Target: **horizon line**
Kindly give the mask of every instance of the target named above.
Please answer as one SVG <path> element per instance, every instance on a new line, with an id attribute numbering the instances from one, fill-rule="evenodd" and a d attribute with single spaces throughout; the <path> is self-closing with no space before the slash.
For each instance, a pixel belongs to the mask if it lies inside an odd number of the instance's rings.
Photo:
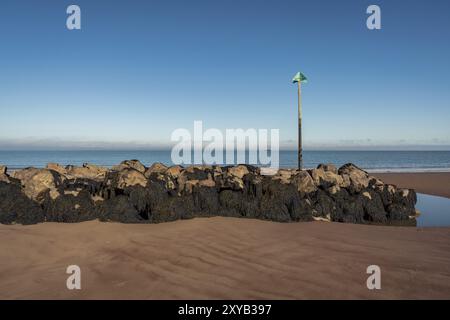
<path id="1" fill-rule="evenodd" d="M 370 152 L 374 151 L 385 152 L 413 151 L 420 152 L 435 151 L 450 152 L 450 145 L 437 146 L 433 146 L 375 146 L 367 147 L 369 146 L 353 147 L 319 147 L 303 148 L 303 150 L 308 152 L 315 151 L 319 152 L 323 151 L 342 152 L 350 152 L 359 151 Z M 94 148 L 82 147 L 66 148 L 62 147 L 60 148 L 0 148 L 0 152 L 59 152 L 57 151 L 65 152 L 69 151 L 78 152 L 155 152 L 171 152 L 171 148 L 124 148 Z M 279 148 L 279 152 L 297 152 L 298 150 L 294 148 Z M 254 151 L 258 152 L 258 149 L 247 149 L 243 150 L 239 149 L 235 149 L 234 152 L 240 152 L 244 151 L 247 152 Z M 190 152 L 194 152 L 199 149 L 192 148 Z M 270 147 L 267 151 L 271 151 Z M 225 149 L 222 153 L 226 153 Z"/>

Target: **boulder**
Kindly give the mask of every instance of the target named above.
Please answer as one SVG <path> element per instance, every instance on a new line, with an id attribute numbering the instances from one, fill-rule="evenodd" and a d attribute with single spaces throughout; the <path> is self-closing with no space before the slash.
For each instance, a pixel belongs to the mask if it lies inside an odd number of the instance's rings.
<path id="1" fill-rule="evenodd" d="M 5 166 L 0 165 L 0 182 L 4 182 L 8 183 L 10 182 L 9 175 L 7 173 L 7 167 Z"/>
<path id="2" fill-rule="evenodd" d="M 370 179 L 369 174 L 365 171 L 350 163 L 348 163 L 339 168 L 338 172 L 342 177 L 342 187 L 348 188 L 350 192 L 354 193 L 358 193 L 369 186 Z"/>
<path id="3" fill-rule="evenodd" d="M 45 221 L 44 213 L 38 203 L 32 200 L 23 193 L 20 184 L 0 182 L 0 223 L 5 224 L 13 224 L 17 223 L 26 225 L 30 224 L 34 224 Z"/>
<path id="4" fill-rule="evenodd" d="M 185 169 L 182 173 L 186 178 L 188 180 L 200 180 L 207 179 L 211 174 L 213 169 L 212 166 L 190 166 Z"/>
<path id="5" fill-rule="evenodd" d="M 216 170 L 215 174 L 215 178 L 219 185 L 220 189 L 230 189 L 238 191 L 244 189 L 244 182 L 243 180 L 244 176 L 250 173 L 256 173 L 259 171 L 255 167 L 247 165 L 240 165 L 236 166 L 225 167 L 220 175 Z"/>
<path id="6" fill-rule="evenodd" d="M 317 187 L 313 179 L 310 174 L 306 171 L 297 171 L 295 175 L 291 178 L 292 183 L 296 186 L 297 190 L 301 195 L 302 197 L 308 194 L 310 194 L 317 191 Z"/>
<path id="7" fill-rule="evenodd" d="M 386 184 L 387 185 L 376 186 L 375 190 L 380 196 L 382 201 L 385 208 L 392 204 L 394 200 L 394 196 L 396 193 L 396 188 L 394 185 Z"/>
<path id="8" fill-rule="evenodd" d="M 177 166 L 172 166 L 168 168 L 164 173 L 170 176 L 175 178 L 178 177 L 184 168 L 182 166 L 176 165 Z"/>
<path id="9" fill-rule="evenodd" d="M 215 188 L 216 186 L 216 184 L 214 180 L 210 177 L 209 178 L 201 180 L 187 180 L 184 186 L 184 191 L 190 194 L 191 193 L 192 193 L 195 187 L 200 187 Z"/>
<path id="10" fill-rule="evenodd" d="M 64 167 L 56 163 L 48 163 L 46 167 L 47 169 L 52 170 L 57 172 L 61 175 L 67 175 L 67 169 Z"/>
<path id="11" fill-rule="evenodd" d="M 81 178 L 94 180 L 97 181 L 102 181 L 105 177 L 109 170 L 107 168 L 85 163 L 82 167 L 74 166 L 70 165 L 65 168 L 66 170 L 65 177 L 72 179 L 77 179 Z"/>
<path id="12" fill-rule="evenodd" d="M 168 167 L 161 163 L 154 163 L 146 170 L 145 171 L 145 175 L 147 178 L 153 173 L 164 173 L 168 168 Z"/>
<path id="13" fill-rule="evenodd" d="M 52 199 L 47 197 L 43 203 L 43 207 L 45 212 L 46 220 L 56 222 L 65 222 L 69 223 L 86 221 L 96 219 L 97 215 L 95 204 L 89 192 L 85 190 L 81 190 L 77 192 L 66 192 L 56 199 Z"/>
<path id="14" fill-rule="evenodd" d="M 158 162 L 147 169 L 137 159 L 123 162 L 111 170 L 93 165 L 85 164 L 81 167 L 70 166 L 64 167 L 49 162 L 46 169 L 29 168 L 16 171 L 9 177 L 4 167 L 0 167 L 0 223 L 20 223 L 27 224 L 45 221 L 74 222 L 96 219 L 129 223 L 155 223 L 196 217 L 225 216 L 255 218 L 283 222 L 306 221 L 314 220 L 353 223 L 413 225 L 417 198 L 413 189 L 400 189 L 382 182 L 352 164 L 343 165 L 338 171 L 333 164 L 322 164 L 312 170 L 280 169 L 271 176 L 262 174 L 260 169 L 249 165 L 226 166 L 192 166 L 185 168 L 178 166 L 167 167 Z"/>
<path id="15" fill-rule="evenodd" d="M 393 195 L 393 199 L 391 204 L 387 206 L 388 217 L 391 221 L 406 220 L 415 217 L 416 214 L 415 205 L 417 201 L 417 197 L 415 191 L 411 189 L 397 189 Z"/>
<path id="16" fill-rule="evenodd" d="M 4 174 L 0 174 L 0 182 L 4 182 L 9 183 L 10 181 L 10 179 L 8 175 Z"/>
<path id="17" fill-rule="evenodd" d="M 40 202 L 43 200 L 44 194 L 48 192 L 50 197 L 53 199 L 55 199 L 60 196 L 62 181 L 61 176 L 55 171 L 47 169 L 26 168 L 26 169 L 15 171 L 13 172 L 12 177 L 18 179 L 22 184 L 24 193 L 31 199 Z"/>
<path id="18" fill-rule="evenodd" d="M 314 169 L 310 171 L 312 179 L 313 179 L 315 185 L 323 189 L 327 189 L 334 186 L 339 186 L 343 184 L 343 178 L 339 175 L 335 173 L 332 171 L 325 171 L 324 167 L 319 166 L 317 169 Z"/>
<path id="19" fill-rule="evenodd" d="M 178 188 L 178 192 L 186 192 L 189 194 L 193 193 L 194 187 L 205 187 L 212 188 L 216 187 L 216 182 L 214 179 L 214 168 L 211 166 L 192 166 L 182 170 L 182 171 L 176 175 L 176 181 Z M 173 177 L 173 175 L 171 174 L 168 176 Z"/>
<path id="20" fill-rule="evenodd" d="M 141 215 L 139 211 L 132 204 L 127 196 L 123 195 L 120 195 L 102 203 L 98 208 L 98 216 L 101 221 L 114 221 L 124 223 L 143 223 L 148 221 L 148 217 Z"/>
<path id="21" fill-rule="evenodd" d="M 276 174 L 272 176 L 272 179 L 277 180 L 278 180 L 282 183 L 286 184 L 290 184 L 292 176 L 296 174 L 299 171 L 295 169 L 279 169 L 276 173 Z"/>
<path id="22" fill-rule="evenodd" d="M 313 215 L 315 220 L 320 217 L 320 220 L 343 222 L 344 220 L 342 211 L 336 201 L 324 191 L 320 189 L 318 189 L 315 195 L 312 200 L 313 202 L 313 206 L 314 210 Z"/>
<path id="23" fill-rule="evenodd" d="M 284 184 L 276 180 L 270 179 L 263 179 L 263 195 L 259 205 L 260 209 L 260 213 L 257 217 L 259 218 L 281 222 L 298 221 L 308 221 L 312 220 L 311 209 L 312 209 L 309 202 L 301 198 L 296 187 L 291 184 Z"/>
<path id="24" fill-rule="evenodd" d="M 145 173 L 146 169 L 146 167 L 138 160 L 124 160 L 126 161 L 122 161 L 118 166 L 113 166 L 111 170 L 120 171 L 124 169 L 133 169 L 142 173 Z"/>
<path id="25" fill-rule="evenodd" d="M 360 194 L 361 202 L 363 206 L 364 212 L 364 221 L 380 224 L 385 224 L 387 221 L 387 213 L 384 206 L 383 202 L 379 194 L 374 191 L 370 189 L 367 189 Z"/>
<path id="26" fill-rule="evenodd" d="M 143 173 L 137 170 L 130 168 L 126 168 L 118 172 L 117 177 L 117 182 L 116 187 L 119 189 L 124 189 L 127 187 L 139 185 L 143 187 L 147 186 L 147 179 Z"/>
<path id="27" fill-rule="evenodd" d="M 338 171 L 335 165 L 331 164 L 319 164 L 317 168 L 318 169 L 320 169 L 324 171 L 328 171 L 334 173 L 334 174 L 338 174 Z"/>
<path id="28" fill-rule="evenodd" d="M 251 171 L 249 171 L 247 166 L 245 165 L 237 165 L 239 166 L 232 167 L 228 167 L 227 171 L 226 172 L 228 175 L 236 177 L 240 179 L 242 179 L 244 175 L 248 174 Z"/>

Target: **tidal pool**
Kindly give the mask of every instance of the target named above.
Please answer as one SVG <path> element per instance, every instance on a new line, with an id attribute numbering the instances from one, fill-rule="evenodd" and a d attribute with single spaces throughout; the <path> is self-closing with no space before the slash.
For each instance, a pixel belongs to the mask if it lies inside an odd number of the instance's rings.
<path id="1" fill-rule="evenodd" d="M 441 197 L 417 193 L 417 202 L 416 207 L 420 212 L 420 216 L 416 217 L 417 223 L 417 227 L 437 227 L 450 226 L 450 199 L 448 198 Z"/>

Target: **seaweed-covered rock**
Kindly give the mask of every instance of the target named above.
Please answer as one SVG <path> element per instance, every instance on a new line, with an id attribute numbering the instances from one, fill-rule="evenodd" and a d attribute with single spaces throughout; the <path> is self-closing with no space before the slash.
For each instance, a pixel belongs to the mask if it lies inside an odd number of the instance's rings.
<path id="1" fill-rule="evenodd" d="M 48 197 L 44 200 L 43 207 L 45 212 L 46 220 L 56 222 L 78 222 L 92 220 L 96 219 L 98 216 L 94 201 L 90 193 L 86 190 L 82 190 L 80 191 L 65 191 L 62 195 L 55 199 Z"/>
<path id="2" fill-rule="evenodd" d="M 29 224 L 34 224 L 45 221 L 44 213 L 38 203 L 32 200 L 23 193 L 21 186 L 17 183 L 8 183 L 0 181 L 0 223 L 5 224 L 10 224 L 17 223 L 26 225 Z"/>
<path id="3" fill-rule="evenodd" d="M 221 167 L 217 166 L 191 166 L 186 168 L 179 166 L 167 167 L 159 163 L 147 168 L 136 160 L 129 160 L 109 169 L 86 164 L 81 167 L 70 166 L 64 167 L 57 164 L 49 164 L 46 169 L 29 168 L 16 171 L 9 177 L 5 167 L 0 167 L 0 223 L 35 223 L 44 221 L 67 222 L 76 222 L 95 219 L 128 223 L 156 223 L 196 217 L 225 216 L 255 218 L 283 222 L 319 220 L 353 223 L 394 224 L 409 225 L 414 224 L 415 206 L 417 199 L 413 189 L 399 189 L 393 185 L 387 185 L 352 164 L 346 164 L 337 170 L 333 164 L 322 164 L 312 170 L 280 169 L 273 175 L 262 175 L 259 168 L 247 165 Z"/>

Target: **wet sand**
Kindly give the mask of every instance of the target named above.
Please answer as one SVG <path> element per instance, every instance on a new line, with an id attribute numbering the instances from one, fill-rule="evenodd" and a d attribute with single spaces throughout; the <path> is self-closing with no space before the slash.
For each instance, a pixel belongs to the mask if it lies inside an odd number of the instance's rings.
<path id="1" fill-rule="evenodd" d="M 429 173 L 374 173 L 373 175 L 379 178 L 387 183 L 398 185 L 399 187 L 412 188 L 416 190 L 416 192 L 439 196 L 450 198 L 450 172 L 431 172 Z"/>
<path id="2" fill-rule="evenodd" d="M 93 221 L 74 224 L 46 223 L 32 226 L 0 225 L 0 299 L 6 299 L 205 299 L 345 299 L 450 298 L 450 228 L 417 228 L 371 226 L 318 222 L 287 224 L 247 219 L 213 217 L 150 225 L 134 225 Z M 382 177 L 386 181 L 404 186 L 416 187 L 418 191 L 441 195 L 448 191 L 445 187 L 446 178 L 439 180 L 432 174 L 414 174 L 414 179 L 406 180 L 406 174 L 390 174 Z M 381 290 L 368 290 L 366 286 L 366 267 L 374 264 L 381 267 Z M 66 289 L 67 265 L 78 265 L 81 269 L 81 290 Z M 425 189 L 439 184 L 441 190 Z"/>
<path id="3" fill-rule="evenodd" d="M 46 223 L 32 226 L 0 226 L 0 299 L 46 299 L 55 298 L 110 299 L 250 299 L 359 298 L 363 299 L 394 298 L 450 298 L 450 228 L 438 228 L 420 229 L 404 227 L 384 227 L 318 222 L 286 224 L 246 219 L 215 217 L 151 225 L 129 225 L 94 221 L 75 224 Z M 366 267 L 373 264 L 380 266 L 382 290 L 369 291 L 366 286 Z M 74 264 L 81 268 L 81 290 L 69 291 L 66 287 L 66 267 Z"/>

